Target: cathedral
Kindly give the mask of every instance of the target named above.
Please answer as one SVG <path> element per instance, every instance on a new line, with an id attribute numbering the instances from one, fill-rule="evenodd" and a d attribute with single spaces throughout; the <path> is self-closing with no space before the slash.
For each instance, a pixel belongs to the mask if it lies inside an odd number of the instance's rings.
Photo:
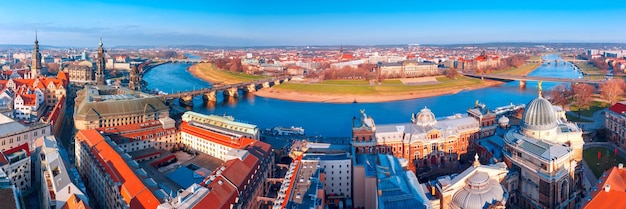
<path id="1" fill-rule="evenodd" d="M 78 90 L 83 89 L 87 85 L 105 85 L 105 79 L 106 81 L 105 72 L 106 64 L 105 51 L 103 47 L 102 39 L 100 39 L 99 46 L 97 52 L 95 63 L 86 60 L 71 64 L 66 67 L 62 66 L 63 70 L 69 74 L 70 86 L 70 90 L 69 94 L 71 98 L 75 97 Z"/>

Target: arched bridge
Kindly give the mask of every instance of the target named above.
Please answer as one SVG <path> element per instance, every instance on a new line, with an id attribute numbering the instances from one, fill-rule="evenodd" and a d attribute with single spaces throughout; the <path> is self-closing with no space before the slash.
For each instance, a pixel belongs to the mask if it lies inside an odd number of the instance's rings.
<path id="1" fill-rule="evenodd" d="M 596 86 L 603 82 L 602 80 L 589 80 L 581 79 L 559 78 L 542 77 L 534 76 L 519 76 L 513 75 L 491 74 L 480 74 L 466 73 L 462 73 L 464 76 L 476 78 L 503 81 L 507 82 L 512 81 L 520 81 L 520 86 L 525 86 L 527 80 L 534 81 L 541 81 L 556 82 L 579 83 L 584 83 L 591 84 Z"/>
<path id="2" fill-rule="evenodd" d="M 193 105 L 192 101 L 193 97 L 203 95 L 203 99 L 206 101 L 216 101 L 216 93 L 221 92 L 226 96 L 238 97 L 238 91 L 241 89 L 247 92 L 253 92 L 259 89 L 264 88 L 268 88 L 275 85 L 278 85 L 291 79 L 291 77 L 283 76 L 285 77 L 281 77 L 265 79 L 248 82 L 233 84 L 216 84 L 212 87 L 199 89 L 190 91 L 181 92 L 170 94 L 162 94 L 162 97 L 169 101 L 178 98 L 181 105 L 185 106 L 191 106 Z"/>
<path id="3" fill-rule="evenodd" d="M 167 62 L 176 63 L 189 63 L 193 64 L 200 63 L 209 63 L 210 61 L 211 60 L 206 60 L 190 59 L 171 59 Z"/>

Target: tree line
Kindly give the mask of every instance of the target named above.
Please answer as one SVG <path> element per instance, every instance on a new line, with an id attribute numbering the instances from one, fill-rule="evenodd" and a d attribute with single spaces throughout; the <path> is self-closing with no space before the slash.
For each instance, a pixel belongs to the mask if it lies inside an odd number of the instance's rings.
<path id="1" fill-rule="evenodd" d="M 595 87 L 589 84 L 583 83 L 572 83 L 569 87 L 565 85 L 558 85 L 549 92 L 549 98 L 553 104 L 564 106 L 569 105 L 575 105 L 578 109 L 579 117 L 580 115 L 580 110 L 585 109 L 589 109 L 592 105 L 594 99 Z M 622 79 L 612 79 L 601 83 L 598 90 L 600 99 L 604 100 L 610 104 L 613 104 L 620 101 L 621 97 L 626 95 L 625 93 L 626 87 L 626 82 Z"/>

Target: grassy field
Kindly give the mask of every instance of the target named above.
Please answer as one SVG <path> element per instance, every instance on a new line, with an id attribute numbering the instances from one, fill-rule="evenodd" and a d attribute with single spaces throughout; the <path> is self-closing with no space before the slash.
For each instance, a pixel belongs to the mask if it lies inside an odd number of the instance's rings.
<path id="1" fill-rule="evenodd" d="M 582 118 L 578 118 L 578 117 L 577 113 L 573 113 L 573 115 L 571 114 L 566 114 L 566 119 L 571 122 L 593 122 L 593 121 Z"/>
<path id="2" fill-rule="evenodd" d="M 328 94 L 367 95 L 388 95 L 412 93 L 416 94 L 437 91 L 453 89 L 461 89 L 475 87 L 482 85 L 482 81 L 478 79 L 468 78 L 451 79 L 441 76 L 436 78 L 440 83 L 436 84 L 416 85 L 404 85 L 398 80 L 384 80 L 381 84 L 373 85 L 369 85 L 369 82 L 361 80 L 332 80 L 315 83 L 310 83 L 306 84 L 302 83 L 284 83 L 273 88 L 284 90 L 318 94 Z"/>
<path id="3" fill-rule="evenodd" d="M 527 75 L 541 65 L 537 63 L 528 63 L 516 68 L 514 67 L 495 72 L 494 74 L 498 74 L 517 75 Z"/>
<path id="4" fill-rule="evenodd" d="M 587 63 L 579 63 L 575 65 L 585 74 L 587 75 L 591 74 L 590 79 L 602 79 L 605 77 L 602 75 L 597 75 L 602 73 L 598 68 L 591 64 Z"/>
<path id="5" fill-rule="evenodd" d="M 626 162 L 624 159 L 619 156 L 616 156 L 613 150 L 609 150 L 605 148 L 597 147 L 589 148 L 583 151 L 583 157 L 585 161 L 589 166 L 593 172 L 596 177 L 601 176 L 604 171 L 611 168 L 617 164 Z M 598 152 L 601 152 L 601 157 L 602 158 L 598 159 Z M 608 155 L 606 154 L 608 150 Z"/>
<path id="6" fill-rule="evenodd" d="M 267 78 L 264 76 L 252 75 L 241 73 L 234 73 L 229 71 L 221 70 L 216 69 L 212 63 L 201 63 L 196 65 L 199 74 L 201 74 L 200 76 L 209 80 L 213 82 L 222 82 L 226 84 L 240 83 L 245 82 Z"/>
<path id="7" fill-rule="evenodd" d="M 591 107 L 588 109 L 582 109 L 580 114 L 583 116 L 590 117 L 592 117 L 595 112 L 597 111 L 605 108 L 608 107 L 608 103 L 597 101 L 593 101 Z M 574 105 L 571 105 L 570 108 L 571 111 L 577 114 L 578 114 L 578 107 Z"/>
<path id="8" fill-rule="evenodd" d="M 536 56 L 531 56 L 529 60 L 534 61 L 536 61 L 541 60 L 541 56 L 540 56 L 534 55 Z"/>

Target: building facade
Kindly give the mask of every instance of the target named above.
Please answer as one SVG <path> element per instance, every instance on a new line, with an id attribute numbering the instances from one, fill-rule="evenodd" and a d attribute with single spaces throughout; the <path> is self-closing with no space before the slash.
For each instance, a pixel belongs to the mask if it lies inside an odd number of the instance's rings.
<path id="1" fill-rule="evenodd" d="M 11 149 L 6 150 L 2 152 L 2 156 L 0 156 L 0 167 L 7 175 L 15 187 L 23 193 L 31 189 L 32 185 L 31 176 L 31 151 L 29 148 L 29 144 L 25 143 Z"/>
<path id="2" fill-rule="evenodd" d="M 519 128 L 512 128 L 504 135 L 504 155 L 505 161 L 510 168 L 519 173 L 519 187 L 512 191 L 518 197 L 515 204 L 525 208 L 576 208 L 582 189 L 582 150 L 583 146 L 582 131 L 574 124 L 559 116 L 552 105 L 540 95 L 528 103 L 524 112 L 521 123 Z"/>
<path id="3" fill-rule="evenodd" d="M 27 126 L 23 125 L 17 121 L 4 115 L 5 114 L 0 114 L 0 151 L 5 151 L 26 144 L 30 145 L 29 150 L 32 151 L 36 150 L 34 145 L 36 139 L 42 136 L 47 136 L 51 135 L 51 130 L 49 124 L 42 123 L 38 123 Z"/>
<path id="4" fill-rule="evenodd" d="M 166 104 L 164 98 L 122 88 L 115 88 L 107 86 L 88 86 L 79 92 L 75 102 L 74 120 L 76 129 L 82 130 L 125 125 L 140 123 L 144 123 L 165 118 L 169 116 L 169 108 Z"/>
<path id="5" fill-rule="evenodd" d="M 619 102 L 614 104 L 606 110 L 605 119 L 605 126 L 609 129 L 610 133 L 610 139 L 619 146 L 626 149 L 626 104 L 623 102 Z"/>
<path id="6" fill-rule="evenodd" d="M 102 136 L 99 132 L 93 129 L 79 131 L 75 138 L 75 164 L 81 178 L 86 183 L 87 191 L 91 196 L 90 203 L 97 208 L 112 208 L 116 209 L 135 208 L 155 208 L 163 202 L 168 194 L 165 193 L 152 178 L 148 177 L 147 172 L 139 167 L 138 163 L 133 160 L 110 140 Z"/>
<path id="7" fill-rule="evenodd" d="M 397 157 L 406 159 L 408 162 L 409 169 L 414 170 L 418 167 L 435 165 L 458 160 L 469 151 L 467 149 L 470 143 L 479 138 L 480 124 L 475 118 L 458 114 L 438 120 L 429 108 L 424 108 L 418 113 L 413 115 L 410 123 L 395 124 L 375 125 L 372 119 L 367 116 L 363 113 L 361 127 L 353 127 L 353 139 L 355 148 L 358 148 L 357 153 L 374 153 L 391 154 Z M 371 135 L 373 140 L 369 139 Z M 376 145 L 373 148 L 374 141 Z"/>
<path id="8" fill-rule="evenodd" d="M 509 195 L 507 189 L 502 183 L 507 176 L 508 172 L 507 164 L 502 163 L 487 165 L 481 165 L 477 154 L 474 161 L 474 165 L 454 177 L 450 176 L 439 177 L 431 187 L 435 197 L 433 201 L 437 202 L 433 208 L 442 209 L 483 209 L 487 208 L 492 209 L 502 209 L 506 208 Z"/>
<path id="9" fill-rule="evenodd" d="M 37 161 L 40 163 L 41 183 L 40 197 L 43 208 L 50 209 L 57 209 L 68 208 L 68 205 L 71 205 L 73 201 L 82 201 L 86 206 L 89 203 L 87 195 L 82 192 L 86 189 L 79 179 L 73 179 L 68 168 L 65 164 L 58 147 L 56 139 L 53 137 L 41 137 L 41 145 Z"/>
<path id="10" fill-rule="evenodd" d="M 157 120 L 148 121 L 144 123 L 140 123 L 98 128 L 97 130 L 103 135 L 108 137 L 120 147 L 125 152 L 132 152 L 149 148 L 154 148 L 158 150 L 171 150 L 180 147 L 179 134 L 175 126 L 175 121 L 168 117 Z"/>

